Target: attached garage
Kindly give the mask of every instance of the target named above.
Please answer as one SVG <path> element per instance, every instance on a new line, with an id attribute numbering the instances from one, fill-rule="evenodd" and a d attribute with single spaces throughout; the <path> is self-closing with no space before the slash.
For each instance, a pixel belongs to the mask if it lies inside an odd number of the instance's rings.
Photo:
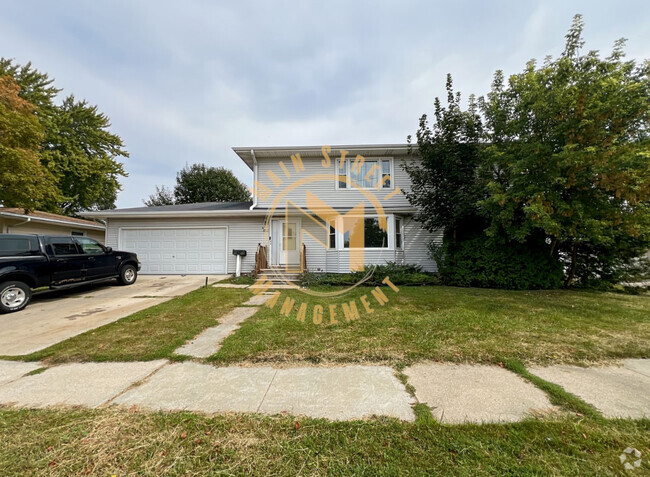
<path id="1" fill-rule="evenodd" d="M 141 274 L 227 274 L 227 259 L 228 227 L 217 227 L 147 228 L 120 228 L 119 249 L 137 253 L 142 266 Z"/>

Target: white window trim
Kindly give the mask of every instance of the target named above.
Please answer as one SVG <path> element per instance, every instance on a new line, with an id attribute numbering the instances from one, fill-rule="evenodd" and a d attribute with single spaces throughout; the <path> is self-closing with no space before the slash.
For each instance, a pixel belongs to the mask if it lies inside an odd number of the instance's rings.
<path id="1" fill-rule="evenodd" d="M 394 249 L 398 251 L 400 251 L 404 250 L 404 218 L 401 216 L 395 216 L 394 214 L 393 218 L 394 228 L 393 226 L 394 236 L 394 242 L 395 246 Z M 401 221 L 400 222 L 400 230 L 399 230 L 401 238 L 401 245 L 398 247 L 396 244 L 397 224 L 397 220 Z"/>
<path id="2" fill-rule="evenodd" d="M 340 159 L 336 159 L 335 170 L 335 186 L 337 190 L 363 190 L 386 191 L 395 189 L 395 179 L 394 172 L 395 162 L 393 157 L 373 157 L 365 158 L 364 156 L 364 161 L 376 161 L 381 163 L 381 161 L 389 161 L 390 165 L 390 187 L 383 187 L 377 188 L 376 186 L 368 187 L 361 187 L 355 184 L 355 186 L 349 186 L 351 182 L 350 171 L 355 158 L 346 158 L 345 161 L 347 183 L 348 187 L 340 188 L 339 181 L 339 167 Z M 379 164 L 380 169 L 379 173 L 381 178 L 383 176 L 383 172 L 381 164 Z"/>

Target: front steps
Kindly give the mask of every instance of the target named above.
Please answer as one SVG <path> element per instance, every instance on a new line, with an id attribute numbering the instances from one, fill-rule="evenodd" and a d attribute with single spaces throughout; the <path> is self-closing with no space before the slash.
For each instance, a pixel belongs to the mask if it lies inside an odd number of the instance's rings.
<path id="1" fill-rule="evenodd" d="M 264 275 L 269 282 L 270 280 L 272 284 L 271 288 L 281 288 L 288 287 L 287 282 L 297 285 L 301 271 L 296 269 L 290 269 L 286 270 L 282 267 L 274 267 L 270 268 L 261 269 L 257 277 L 258 280 Z"/>

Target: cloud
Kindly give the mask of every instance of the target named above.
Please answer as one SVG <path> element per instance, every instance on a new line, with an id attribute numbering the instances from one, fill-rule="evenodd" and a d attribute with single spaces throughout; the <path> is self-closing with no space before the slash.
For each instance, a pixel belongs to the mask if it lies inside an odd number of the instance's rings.
<path id="1" fill-rule="evenodd" d="M 608 50 L 616 38 L 628 36 L 630 57 L 650 58 L 649 10 L 644 2 L 604 5 L 586 1 L 572 2 L 459 1 L 455 2 L 407 1 L 398 2 L 350 1 L 211 2 L 206 0 L 129 2 L 33 1 L 28 15 L 22 1 L 5 0 L 0 21 L 0 42 L 4 47 L 2 54 L 23 63 L 31 60 L 37 68 L 55 77 L 57 86 L 96 105 L 111 118 L 113 131 L 122 137 L 131 155 L 124 163 L 129 175 L 118 198 L 119 207 L 136 206 L 160 184 L 173 185 L 177 171 L 187 163 L 199 162 L 232 168 L 236 175 L 250 185 L 251 171 L 230 151 L 232 146 L 401 142 L 416 129 L 419 115 L 431 112 L 434 97 L 444 95 L 445 74 L 453 73 L 455 86 L 465 96 L 486 93 L 496 68 L 510 74 L 521 70 L 528 59 L 560 54 L 573 13 L 584 13 L 588 48 Z"/>

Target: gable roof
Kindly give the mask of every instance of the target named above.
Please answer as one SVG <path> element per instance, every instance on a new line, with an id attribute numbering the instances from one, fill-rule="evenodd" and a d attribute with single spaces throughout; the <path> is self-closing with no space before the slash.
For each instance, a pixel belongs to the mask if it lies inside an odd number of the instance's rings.
<path id="1" fill-rule="evenodd" d="M 98 222 L 46 212 L 40 211 L 32 211 L 28 213 L 22 208 L 0 207 L 0 216 L 9 218 L 13 218 L 25 220 L 29 219 L 38 222 L 42 222 L 57 223 L 61 225 L 73 225 L 82 228 L 89 228 L 101 230 L 105 229 L 104 225 Z"/>

